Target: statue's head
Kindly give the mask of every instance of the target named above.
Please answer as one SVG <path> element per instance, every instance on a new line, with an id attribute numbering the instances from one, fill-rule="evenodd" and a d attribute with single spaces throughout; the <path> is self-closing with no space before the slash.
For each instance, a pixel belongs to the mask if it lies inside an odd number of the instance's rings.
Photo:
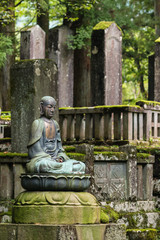
<path id="1" fill-rule="evenodd" d="M 49 96 L 45 96 L 41 99 L 40 104 L 40 114 L 41 116 L 45 116 L 46 118 L 51 119 L 53 117 L 55 109 L 56 103 L 55 99 L 53 97 Z"/>

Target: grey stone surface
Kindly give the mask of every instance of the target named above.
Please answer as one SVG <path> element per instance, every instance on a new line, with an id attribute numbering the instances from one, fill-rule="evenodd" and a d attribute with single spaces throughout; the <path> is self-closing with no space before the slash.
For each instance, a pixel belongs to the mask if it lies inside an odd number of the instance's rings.
<path id="1" fill-rule="evenodd" d="M 155 76 L 154 77 L 154 101 L 158 101 L 159 103 L 160 99 L 160 80 L 159 82 L 160 78 L 160 70 L 159 72 L 160 66 L 160 44 L 158 41 L 155 45 L 155 56 L 154 71 Z"/>
<path id="2" fill-rule="evenodd" d="M 118 105 L 122 103 L 122 75 L 121 70 L 122 72 L 122 35 L 120 30 L 115 23 L 111 23 L 109 27 L 103 30 L 102 29 L 98 30 L 94 30 L 92 34 L 92 40 L 91 71 L 91 85 L 92 105 Z"/>
<path id="3" fill-rule="evenodd" d="M 120 212 L 131 212 L 146 211 L 151 212 L 155 210 L 156 202 L 154 201 L 137 201 L 133 202 L 129 201 L 119 202 L 121 201 L 117 201 L 115 202 L 111 202 L 109 205 L 113 208 L 114 208 L 115 211 Z M 106 206 L 106 202 L 102 202 L 102 205 Z"/>
<path id="4" fill-rule="evenodd" d="M 92 224 L 80 225 L 82 224 L 76 225 L 66 225 L 68 226 L 58 225 L 40 224 L 36 223 L 38 224 L 0 224 L 0 240 L 37 240 L 73 240 L 126 240 L 126 238 L 125 227 L 121 225 L 117 224 Z"/>
<path id="5" fill-rule="evenodd" d="M 122 146 L 118 149 L 121 151 L 127 153 L 128 157 L 127 166 L 127 184 L 128 199 L 132 200 L 136 200 L 137 198 L 137 151 L 135 146 L 127 145 L 123 146 Z"/>
<path id="6" fill-rule="evenodd" d="M 12 124 L 11 128 L 12 142 L 12 152 L 20 152 L 22 153 L 27 152 L 27 147 L 29 136 L 30 127 L 33 120 L 39 117 L 39 110 L 38 108 L 40 100 L 43 96 L 48 95 L 52 96 L 56 99 L 57 103 L 56 111 L 55 115 L 55 119 L 58 120 L 58 97 L 57 90 L 58 92 L 57 79 L 57 68 L 54 62 L 51 60 L 45 59 L 47 60 L 26 60 L 17 62 L 12 66 L 11 73 L 11 104 Z"/>
<path id="7" fill-rule="evenodd" d="M 126 170 L 126 164 L 124 163 L 113 163 L 107 162 L 109 163 L 101 162 L 95 162 L 94 168 L 95 178 L 95 182 L 98 187 L 101 188 L 102 192 L 106 195 L 106 200 L 125 199 L 127 198 L 127 184 L 126 179 L 127 181 Z"/>
<path id="8" fill-rule="evenodd" d="M 76 49 L 74 52 L 74 107 L 80 107 L 87 106 L 91 106 L 91 91 L 90 72 L 91 65 L 90 62 L 90 58 L 88 55 L 88 50 L 81 48 L 83 49 Z"/>
<path id="9" fill-rule="evenodd" d="M 109 224 L 106 228 L 105 236 L 105 240 L 126 240 L 126 230 L 124 225 L 113 224 Z"/>
<path id="10" fill-rule="evenodd" d="M 50 29 L 49 34 L 49 58 L 54 60 L 57 64 L 58 68 L 58 91 L 59 107 L 72 107 L 73 105 L 73 92 L 74 84 L 73 73 L 74 69 L 73 64 L 73 59 L 74 57 L 73 50 L 68 49 L 68 47 L 66 43 L 68 36 L 73 33 L 72 32 L 67 26 L 62 26 L 62 27 Z"/>
<path id="11" fill-rule="evenodd" d="M 27 30 L 21 32 L 21 38 L 20 55 L 20 59 L 44 59 L 45 57 L 45 33 L 42 28 L 38 25 L 36 25 L 32 27 L 27 29 Z"/>
<path id="12" fill-rule="evenodd" d="M 122 217 L 123 218 L 118 219 L 117 223 L 121 224 L 125 224 L 127 228 L 159 228 L 159 220 L 160 214 L 157 212 L 150 212 L 152 213 L 144 212 L 136 212 L 131 214 L 129 213 L 128 213 Z M 131 223 L 131 217 L 133 221 Z"/>

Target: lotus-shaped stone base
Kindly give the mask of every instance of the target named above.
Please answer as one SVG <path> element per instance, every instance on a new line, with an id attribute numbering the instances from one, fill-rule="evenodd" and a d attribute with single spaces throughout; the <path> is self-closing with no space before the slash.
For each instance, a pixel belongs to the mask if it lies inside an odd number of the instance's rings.
<path id="1" fill-rule="evenodd" d="M 37 174 L 22 174 L 21 177 L 21 184 L 23 188 L 29 191 L 75 191 L 80 192 L 86 190 L 90 185 L 90 176 L 85 174 L 86 175 L 82 175 L 60 174 L 40 173 L 41 174 L 35 173 Z"/>

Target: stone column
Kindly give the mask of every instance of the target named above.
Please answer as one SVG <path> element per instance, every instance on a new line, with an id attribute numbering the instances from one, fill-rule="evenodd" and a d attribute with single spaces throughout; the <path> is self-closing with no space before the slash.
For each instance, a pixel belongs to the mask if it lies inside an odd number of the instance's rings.
<path id="1" fill-rule="evenodd" d="M 48 95 L 53 96 L 57 101 L 57 68 L 53 60 L 46 59 L 40 60 L 26 60 L 17 62 L 12 66 L 11 71 L 11 110 L 12 122 L 11 126 L 12 148 L 12 152 L 18 152 L 23 153 L 27 152 L 27 146 L 29 137 L 29 133 L 31 125 L 34 119 L 39 118 L 40 114 L 39 113 L 39 104 L 40 100 L 43 96 Z M 58 111 L 58 103 L 56 108 Z"/>
<path id="2" fill-rule="evenodd" d="M 91 95 L 90 70 L 90 57 L 86 55 L 88 54 L 86 49 L 82 48 L 83 49 L 76 49 L 74 52 L 74 107 L 80 107 L 87 106 L 91 106 Z"/>
<path id="3" fill-rule="evenodd" d="M 127 167 L 127 185 L 128 199 L 132 200 L 136 200 L 137 198 L 137 151 L 135 146 L 126 145 L 124 146 L 120 146 L 119 150 L 123 152 L 126 152 L 128 156 Z"/>
<path id="4" fill-rule="evenodd" d="M 122 102 L 122 35 L 121 31 L 117 25 L 113 22 L 101 22 L 95 26 L 93 30 L 92 36 L 91 57 L 91 87 L 92 101 L 92 105 L 120 105 Z"/>
<path id="5" fill-rule="evenodd" d="M 73 74 L 74 68 L 73 64 L 74 56 L 73 50 L 68 49 L 68 47 L 66 43 L 68 36 L 72 34 L 72 31 L 66 26 L 61 26 L 63 27 L 50 29 L 49 34 L 49 51 L 48 49 L 49 54 L 49 58 L 54 60 L 57 64 L 58 68 L 58 89 L 59 107 L 73 107 L 73 96 L 74 78 Z"/>
<path id="6" fill-rule="evenodd" d="M 44 59 L 45 57 L 45 33 L 39 25 L 36 25 L 32 27 L 27 29 L 27 30 L 21 32 L 21 41 L 20 54 L 20 58 L 23 59 Z"/>

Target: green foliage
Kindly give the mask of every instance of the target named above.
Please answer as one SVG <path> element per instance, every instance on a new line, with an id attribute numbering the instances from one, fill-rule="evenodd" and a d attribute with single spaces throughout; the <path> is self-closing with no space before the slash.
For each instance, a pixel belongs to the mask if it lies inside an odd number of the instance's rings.
<path id="1" fill-rule="evenodd" d="M 67 44 L 69 49 L 74 49 L 72 50 L 78 49 L 82 49 L 83 47 L 86 48 L 88 47 L 89 43 L 90 35 L 91 37 L 92 28 L 89 26 L 81 26 L 81 27 L 76 29 L 76 33 L 75 35 L 71 35 L 68 37 Z M 88 42 L 88 45 L 87 44 Z"/>
<path id="2" fill-rule="evenodd" d="M 11 55 L 13 51 L 13 44 L 11 38 L 2 34 L 1 32 L 0 35 L 0 66 L 1 68 L 4 64 L 6 60 L 7 56 L 7 55 Z"/>

